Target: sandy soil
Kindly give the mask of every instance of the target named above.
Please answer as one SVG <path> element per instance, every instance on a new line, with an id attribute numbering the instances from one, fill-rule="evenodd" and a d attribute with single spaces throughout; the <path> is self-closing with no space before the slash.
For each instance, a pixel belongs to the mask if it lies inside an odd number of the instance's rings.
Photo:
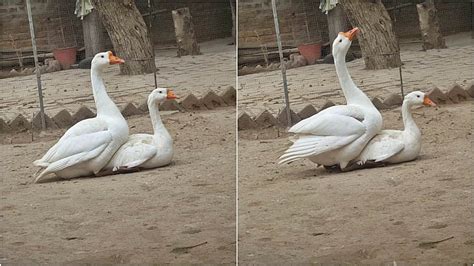
<path id="1" fill-rule="evenodd" d="M 239 260 L 241 264 L 256 263 L 277 263 L 373 264 L 408 265 L 419 264 L 456 265 L 474 263 L 474 252 L 472 195 L 473 187 L 472 177 L 473 169 L 472 135 L 473 101 L 460 104 L 442 106 L 438 109 L 426 108 L 414 111 L 414 116 L 423 133 L 423 146 L 419 159 L 408 163 L 342 173 L 338 172 L 329 172 L 322 168 L 317 168 L 309 161 L 299 161 L 290 165 L 276 165 L 277 158 L 289 144 L 287 138 L 272 129 L 260 131 L 239 131 Z M 399 109 L 383 112 L 386 128 L 401 129 L 402 125 Z M 439 243 L 428 243 L 448 239 Z"/>
<path id="2" fill-rule="evenodd" d="M 0 166 L 2 170 L 1 203 L 1 234 L 0 264 L 14 264 L 23 265 L 35 263 L 48 264 L 104 264 L 127 263 L 133 264 L 154 263 L 182 263 L 235 264 L 235 109 L 230 107 L 212 111 L 189 113 L 172 113 L 164 116 L 164 121 L 175 141 L 176 152 L 173 165 L 163 168 L 122 175 L 75 179 L 68 181 L 58 180 L 41 184 L 32 184 L 33 176 L 36 169 L 31 162 L 41 156 L 63 132 L 57 131 L 45 133 L 30 144 L 31 135 L 2 136 Z M 149 117 L 134 117 L 128 120 L 133 132 L 152 132 Z"/>

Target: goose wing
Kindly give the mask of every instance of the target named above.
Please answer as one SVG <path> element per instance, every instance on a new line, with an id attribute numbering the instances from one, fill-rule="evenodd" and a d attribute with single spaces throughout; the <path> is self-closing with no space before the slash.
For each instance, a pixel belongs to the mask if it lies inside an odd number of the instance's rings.
<path id="1" fill-rule="evenodd" d="M 279 163 L 288 163 L 305 157 L 314 156 L 332 150 L 340 148 L 352 142 L 364 134 L 367 130 L 365 126 L 362 122 L 364 119 L 363 112 L 356 107 L 342 106 L 336 106 L 327 109 L 307 119 L 301 121 L 292 127 L 289 132 L 298 134 L 299 138 L 293 142 L 292 146 L 280 157 Z"/>
<path id="2" fill-rule="evenodd" d="M 84 135 L 89 137 L 91 136 L 87 134 L 102 132 L 108 129 L 105 123 L 101 119 L 95 118 L 91 118 L 89 119 L 83 120 L 77 123 L 72 127 L 67 130 L 63 136 L 59 139 L 57 143 L 50 148 L 41 159 L 35 161 L 34 165 L 42 167 L 47 167 L 50 163 L 54 161 L 53 157 L 61 153 L 57 151 L 62 147 L 63 150 L 65 146 L 70 146 L 70 142 L 63 144 L 67 139 Z M 78 148 L 83 145 L 89 147 L 88 144 L 92 143 L 96 143 L 94 139 L 87 140 L 87 138 L 85 142 L 79 142 L 75 144 Z"/>
<path id="3" fill-rule="evenodd" d="M 130 136 L 129 140 L 116 152 L 106 168 L 115 170 L 119 167 L 125 167 L 130 168 L 139 166 L 150 159 L 156 155 L 158 151 L 157 147 L 152 145 L 152 135 L 139 134 Z"/>
<path id="4" fill-rule="evenodd" d="M 308 134 L 320 136 L 346 136 L 355 134 L 359 134 L 361 135 L 365 133 L 366 129 L 362 122 L 365 118 L 363 111 L 357 106 L 346 106 L 334 106 L 324 110 L 308 118 L 301 121 L 290 128 L 289 132 L 299 134 Z"/>
<path id="5" fill-rule="evenodd" d="M 358 164 L 364 164 L 368 161 L 372 161 L 379 162 L 386 160 L 394 156 L 400 152 L 404 149 L 405 145 L 400 139 L 402 131 L 390 130 L 384 130 L 377 135 L 369 142 L 356 160 Z"/>
<path id="6" fill-rule="evenodd" d="M 91 133 L 78 136 L 73 136 L 65 139 L 56 145 L 54 151 L 49 154 L 49 160 L 41 163 L 44 163 L 46 168 L 35 180 L 35 182 L 39 181 L 44 176 L 49 173 L 60 171 L 66 168 L 92 159 L 100 155 L 105 150 L 112 140 L 112 134 L 107 131 L 101 131 L 99 132 Z"/>

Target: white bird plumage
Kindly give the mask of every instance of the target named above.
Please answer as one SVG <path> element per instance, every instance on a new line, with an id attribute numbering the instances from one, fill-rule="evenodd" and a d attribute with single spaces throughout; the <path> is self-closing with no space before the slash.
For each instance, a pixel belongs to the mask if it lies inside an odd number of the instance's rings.
<path id="1" fill-rule="evenodd" d="M 299 122 L 288 130 L 296 135 L 297 138 L 292 145 L 280 158 L 279 163 L 289 163 L 302 158 L 307 158 L 319 165 L 323 165 L 328 166 L 339 165 L 342 170 L 348 165 L 350 161 L 357 157 L 371 138 L 377 134 L 382 128 L 382 116 L 370 100 L 354 83 L 348 72 L 345 61 L 345 57 L 353 39 L 358 33 L 358 28 L 355 28 L 345 33 L 339 33 L 333 44 L 333 53 L 336 70 L 339 80 L 341 86 L 347 102 L 347 105 L 334 106 L 326 109 L 306 119 Z"/>
<path id="2" fill-rule="evenodd" d="M 42 180 L 48 173 L 54 173 L 59 177 L 66 179 L 97 174 L 107 163 L 113 155 L 128 138 L 128 126 L 126 121 L 117 107 L 107 94 L 102 77 L 103 70 L 107 65 L 124 63 L 125 61 L 113 55 L 111 51 L 95 54 L 91 64 L 91 81 L 94 98 L 97 110 L 97 116 L 93 118 L 82 120 L 66 131 L 56 144 L 48 150 L 46 154 L 40 159 L 35 161 L 34 165 L 39 166 L 46 169 L 35 178 L 35 182 Z"/>
<path id="3" fill-rule="evenodd" d="M 175 99 L 176 97 L 172 90 L 163 88 L 157 88 L 148 96 L 148 106 L 153 127 L 154 133 L 153 135 L 147 134 L 137 134 L 131 135 L 126 143 L 121 146 L 104 169 L 109 170 L 116 171 L 123 168 L 155 168 L 167 165 L 171 162 L 173 155 L 173 140 L 162 122 L 159 112 L 158 105 L 168 99 Z"/>
<path id="4" fill-rule="evenodd" d="M 410 109 L 414 106 L 419 106 L 423 105 L 428 106 L 437 106 L 422 92 L 418 91 L 414 91 L 405 96 L 402 106 L 402 114 L 404 126 L 404 130 L 383 130 L 374 137 L 367 145 L 358 157 L 354 160 L 357 164 L 362 165 L 369 161 L 378 162 L 397 163 L 409 161 L 416 159 L 419 154 L 421 147 L 421 133 L 413 119 Z"/>

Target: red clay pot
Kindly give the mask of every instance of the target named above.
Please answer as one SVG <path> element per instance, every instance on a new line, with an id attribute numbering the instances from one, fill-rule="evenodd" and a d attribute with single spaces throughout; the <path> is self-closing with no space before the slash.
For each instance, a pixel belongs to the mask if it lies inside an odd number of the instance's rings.
<path id="1" fill-rule="evenodd" d="M 76 47 L 70 47 L 66 48 L 58 48 L 53 50 L 53 54 L 54 58 L 58 61 L 61 66 L 62 69 L 69 69 L 71 65 L 76 63 L 76 59 L 77 49 Z"/>
<path id="2" fill-rule="evenodd" d="M 315 43 L 311 44 L 302 44 L 297 47 L 301 55 L 306 59 L 307 63 L 311 65 L 315 63 L 316 61 L 317 60 L 321 58 L 321 44 L 317 43 L 318 44 Z"/>

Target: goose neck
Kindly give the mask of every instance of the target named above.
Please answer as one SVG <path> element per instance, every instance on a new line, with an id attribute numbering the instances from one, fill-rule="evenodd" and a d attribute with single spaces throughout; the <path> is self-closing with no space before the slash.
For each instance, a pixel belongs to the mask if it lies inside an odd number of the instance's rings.
<path id="1" fill-rule="evenodd" d="M 96 106 L 98 116 L 105 115 L 114 115 L 121 114 L 118 108 L 110 98 L 107 93 L 103 80 L 102 75 L 102 70 L 92 66 L 91 71 L 91 82 L 93 93 L 94 99 Z"/>
<path id="2" fill-rule="evenodd" d="M 164 134 L 169 135 L 169 134 L 162 121 L 157 103 L 152 101 L 148 101 L 148 106 L 154 132 L 155 135 L 162 135 Z"/>
<path id="3" fill-rule="evenodd" d="M 340 84 L 347 102 L 347 104 L 352 104 L 373 105 L 368 97 L 356 86 L 351 77 L 347 68 L 345 60 L 345 54 L 340 56 L 335 55 L 334 59 L 336 70 Z"/>
<path id="4" fill-rule="evenodd" d="M 404 131 L 412 132 L 420 134 L 418 133 L 420 132 L 414 120 L 412 115 L 411 110 L 412 105 L 407 101 L 406 100 L 403 102 L 402 109 L 402 114 L 404 126 Z"/>

